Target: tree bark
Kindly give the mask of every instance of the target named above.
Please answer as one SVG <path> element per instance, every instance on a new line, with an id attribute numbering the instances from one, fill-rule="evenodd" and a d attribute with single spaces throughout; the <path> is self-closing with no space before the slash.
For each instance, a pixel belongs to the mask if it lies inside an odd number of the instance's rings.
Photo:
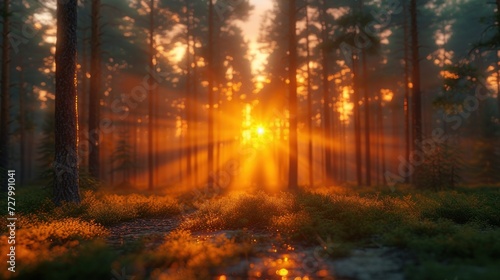
<path id="1" fill-rule="evenodd" d="M 9 167 L 9 155 L 8 151 L 9 141 L 9 101 L 10 69 L 10 54 L 9 56 L 10 48 L 9 42 L 10 24 L 10 0 L 4 0 L 3 5 L 3 17 L 2 48 L 2 64 L 1 87 L 0 136 L 0 169 L 2 173 L 0 176 L 2 185 L 1 190 L 7 190 L 7 171 Z"/>
<path id="2" fill-rule="evenodd" d="M 213 77 L 214 67 L 213 53 L 214 23 L 214 9 L 213 0 L 209 0 L 209 15 L 208 19 L 209 23 L 208 42 L 208 57 L 207 61 L 208 65 L 208 101 L 209 105 L 208 112 L 208 134 L 207 139 L 208 143 L 207 148 L 207 161 L 208 183 L 209 187 L 213 186 L 214 156 L 214 81 Z"/>
<path id="3" fill-rule="evenodd" d="M 192 140 L 193 136 L 192 103 L 192 96 L 191 84 L 192 82 L 191 67 L 191 12 L 190 6 L 188 0 L 186 0 L 186 41 L 186 106 L 185 110 L 186 114 L 187 129 L 186 134 L 186 171 L 187 183 L 190 187 L 194 185 L 192 181 Z"/>
<path id="4" fill-rule="evenodd" d="M 288 188 L 292 190 L 298 188 L 298 151 L 297 118 L 297 82 L 296 75 L 297 65 L 296 18 L 296 0 L 289 0 L 289 39 L 289 67 L 288 71 L 289 77 L 289 151 L 289 169 Z"/>
<path id="5" fill-rule="evenodd" d="M 79 93 L 78 101 L 79 105 L 79 131 L 89 131 L 88 128 L 89 121 L 88 116 L 89 110 L 89 94 L 87 86 L 88 61 L 87 56 L 87 33 L 85 28 L 83 31 L 82 55 L 81 53 L 82 60 L 81 65 L 81 90 Z M 80 164 L 88 170 L 89 165 L 88 158 L 89 154 L 80 154 L 81 160 Z M 79 137 L 79 142 L 88 141 L 82 132 Z M 86 152 L 89 153 L 90 151 Z"/>
<path id="6" fill-rule="evenodd" d="M 26 89 L 24 73 L 25 70 L 22 56 L 21 55 L 20 68 L 21 68 L 19 80 L 19 121 L 20 141 L 19 146 L 20 144 L 20 171 L 19 176 L 21 185 L 24 185 L 25 180 L 26 176 L 26 170 L 25 166 L 26 160 L 26 116 L 27 111 L 26 110 Z"/>
<path id="7" fill-rule="evenodd" d="M 386 171 L 385 149 L 385 143 L 386 143 L 385 139 L 384 130 L 383 113 L 383 109 L 382 105 L 383 97 L 381 92 L 380 91 L 377 105 L 377 110 L 378 110 L 377 114 L 378 134 L 380 150 L 379 159 L 380 159 L 381 169 L 379 173 L 380 174 L 382 178 L 383 184 L 385 187 L 387 184 L 386 178 L 384 175 Z"/>
<path id="8" fill-rule="evenodd" d="M 410 90 L 409 85 L 410 81 L 410 77 L 409 60 L 410 62 L 409 53 L 409 49 L 408 45 L 409 41 L 409 35 L 407 15 L 407 10 L 406 1 L 403 1 L 403 16 L 404 24 L 403 22 L 404 34 L 404 96 L 405 130 L 405 156 L 406 162 L 409 162 L 410 152 L 411 147 L 410 138 L 411 131 L 410 118 Z M 410 176 L 405 176 L 405 183 L 409 184 L 410 180 Z"/>
<path id="9" fill-rule="evenodd" d="M 500 33 L 500 22 L 498 22 L 498 20 L 500 17 L 500 0 L 496 0 L 497 12 L 497 25 L 498 31 L 496 32 Z M 499 111 L 500 111 L 500 90 L 500 86 L 498 86 L 499 88 L 497 91 L 497 103 Z M 497 51 L 497 68 L 498 66 L 498 49 Z M 497 81 L 497 83 L 500 83 L 500 82 Z M 497 73 L 498 75 L 498 72 Z M 498 78 L 497 79 L 498 81 Z"/>
<path id="10" fill-rule="evenodd" d="M 413 92 L 412 96 L 413 106 L 413 120 L 414 142 L 421 143 L 422 139 L 422 122 L 421 99 L 420 67 L 419 52 L 419 36 L 418 32 L 417 7 L 417 0 L 411 0 L 410 5 L 411 34 L 412 43 L 411 47 L 412 53 L 412 76 Z M 419 145 L 415 145 L 415 151 L 420 150 Z"/>
<path id="11" fill-rule="evenodd" d="M 150 75 L 149 83 L 148 102 L 148 153 L 148 189 L 151 190 L 154 188 L 154 175 L 155 171 L 154 164 L 154 152 L 153 148 L 154 130 L 154 90 L 152 85 L 154 82 L 152 75 Z M 155 58 L 154 41 L 154 18 L 155 0 L 150 0 L 150 16 L 149 39 L 149 67 L 150 71 L 155 71 L 154 56 Z"/>
<path id="12" fill-rule="evenodd" d="M 352 60 L 353 86 L 354 92 L 353 99 L 354 106 L 353 110 L 354 118 L 354 126 L 355 148 L 356 175 L 358 187 L 362 185 L 362 166 L 361 145 L 361 120 L 359 104 L 360 99 L 359 92 L 358 62 L 357 55 L 353 54 Z"/>
<path id="13" fill-rule="evenodd" d="M 322 75 L 323 89 L 322 87 L 323 95 L 323 138 L 325 170 L 323 181 L 323 183 L 326 187 L 332 183 L 332 156 L 330 144 L 331 130 L 331 121 L 330 112 L 331 108 L 329 106 L 331 100 L 330 95 L 328 76 L 329 67 L 328 54 L 325 45 L 322 49 Z M 326 20 L 326 0 L 322 0 L 322 8 L 320 9 L 321 17 L 321 32 L 322 42 L 326 43 L 327 39 Z"/>
<path id="14" fill-rule="evenodd" d="M 371 131 L 370 126 L 370 99 L 367 80 L 367 73 L 366 52 L 363 48 L 361 55 L 362 61 L 362 67 L 363 75 L 362 73 L 364 98 L 365 112 L 364 118 L 365 126 L 365 151 L 366 185 L 371 187 L 371 139 L 370 135 Z"/>
<path id="15" fill-rule="evenodd" d="M 196 43 L 196 38 L 194 32 L 192 36 L 193 46 L 193 61 L 195 62 L 192 77 L 193 82 L 192 87 L 192 97 L 195 105 L 199 107 L 199 103 L 197 101 L 198 84 L 197 65 L 196 60 L 197 62 L 197 51 L 195 41 Z M 193 138 L 192 143 L 193 147 L 192 152 L 194 156 L 193 161 L 194 184 L 196 185 L 199 184 L 199 180 L 198 151 L 199 135 L 197 132 Z M 198 131 L 198 111 L 195 107 L 192 113 L 192 119 L 193 131 Z M 190 19 L 194 22 L 194 16 Z"/>
<path id="16" fill-rule="evenodd" d="M 90 81 L 89 104 L 89 124 L 88 128 L 89 142 L 89 157 L 88 166 L 90 175 L 97 179 L 100 179 L 100 130 L 99 126 L 100 118 L 101 81 L 100 35 L 99 21 L 100 17 L 100 0 L 92 0 L 91 15 L 91 74 Z"/>
<path id="17" fill-rule="evenodd" d="M 365 48 L 362 48 L 360 56 L 362 67 L 362 85 L 358 89 L 362 88 L 363 90 L 364 103 L 365 107 L 364 113 L 365 147 L 365 173 L 366 185 L 371 186 L 371 144 L 370 115 L 370 98 L 368 86 L 367 60 L 367 57 Z M 358 0 L 358 7 L 359 13 L 363 14 L 364 0 Z"/>
<path id="18" fill-rule="evenodd" d="M 306 30 L 307 28 L 306 37 L 306 41 L 307 57 L 306 61 L 307 65 L 307 110 L 308 142 L 308 165 L 309 185 L 311 188 L 314 184 L 313 167 L 313 137 L 312 130 L 313 126 L 312 119 L 312 97 L 311 78 L 311 74 L 310 63 L 311 59 L 310 50 L 310 41 L 309 36 L 310 34 L 308 8 L 308 2 L 306 5 Z"/>
<path id="19" fill-rule="evenodd" d="M 69 202 L 80 203 L 79 185 L 78 176 L 78 129 L 77 124 L 78 118 L 77 111 L 77 84 L 76 80 L 77 48 L 77 0 L 58 0 L 57 5 L 57 39 L 55 59 L 56 65 L 56 86 L 55 109 L 55 159 L 54 166 L 55 170 L 54 191 L 54 202 L 57 206 L 64 202 Z"/>

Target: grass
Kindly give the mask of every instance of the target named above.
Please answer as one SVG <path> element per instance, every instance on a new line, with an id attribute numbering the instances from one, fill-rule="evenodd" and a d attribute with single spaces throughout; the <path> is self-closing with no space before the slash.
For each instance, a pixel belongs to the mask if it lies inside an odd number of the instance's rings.
<path id="1" fill-rule="evenodd" d="M 291 240 L 317 245 L 317 238 L 330 238 L 346 248 L 379 245 L 395 247 L 410 252 L 415 259 L 414 264 L 408 268 L 407 274 L 410 279 L 440 279 L 453 278 L 449 272 L 462 264 L 460 279 L 472 279 L 474 274 L 485 278 L 500 279 L 500 232 L 499 226 L 500 210 L 500 191 L 496 188 L 461 188 L 451 191 L 442 191 L 438 192 L 406 190 L 397 193 L 369 191 L 326 191 L 271 195 L 261 193 L 253 194 L 240 194 L 207 201 L 198 206 L 198 211 L 181 226 L 195 230 L 228 229 L 246 227 L 257 229 L 264 228 L 270 232 L 279 232 Z M 349 253 L 338 248 L 331 257 L 344 257 Z M 442 269 L 442 274 L 433 272 Z"/>
<path id="2" fill-rule="evenodd" d="M 214 275 L 223 275 L 222 268 L 246 258 L 248 255 L 252 254 L 253 246 L 250 242 L 237 242 L 233 239 L 229 239 L 223 234 L 218 234 L 213 237 L 208 238 L 201 238 L 193 236 L 190 231 L 178 230 L 167 235 L 161 245 L 148 257 L 145 266 L 141 265 L 136 267 L 136 270 L 144 270 L 143 267 L 150 268 L 151 273 L 147 276 L 156 279 L 209 279 Z"/>
<path id="3" fill-rule="evenodd" d="M 257 192 L 256 194 L 240 193 L 235 193 L 203 202 L 199 204 L 195 204 L 196 210 L 180 227 L 191 230 L 207 230 L 209 231 L 227 229 L 240 229 L 245 228 L 264 229 L 272 226 L 275 217 L 289 213 L 293 210 L 295 202 L 292 195 L 284 193 L 278 195 L 272 196 L 262 192 Z"/>
<path id="4" fill-rule="evenodd" d="M 120 255 L 101 240 L 108 235 L 107 226 L 139 218 L 172 217 L 181 214 L 183 209 L 178 200 L 166 195 L 121 194 L 87 191 L 82 193 L 83 200 L 81 206 L 67 205 L 57 208 L 47 199 L 48 195 L 43 189 L 31 189 L 16 193 L 18 209 L 18 241 L 16 255 L 20 261 L 20 279 L 30 279 L 35 275 L 40 279 L 88 279 L 85 269 L 95 272 L 95 279 L 110 279 L 110 268 L 120 271 L 120 265 L 127 265 L 138 279 L 204 279 L 222 273 L 222 268 L 253 253 L 253 244 L 246 239 L 229 239 L 219 232 L 212 237 L 201 239 L 190 232 L 208 232 L 222 230 L 246 230 L 268 232 L 285 240 L 318 246 L 318 238 L 331 240 L 340 245 L 328 255 L 333 258 L 346 257 L 351 248 L 379 245 L 394 247 L 409 253 L 413 263 L 405 269 L 409 279 L 500 279 L 500 189 L 483 187 L 479 188 L 461 188 L 451 191 L 430 192 L 405 189 L 394 193 L 383 190 L 357 190 L 335 189 L 270 194 L 263 192 L 231 193 L 200 202 L 194 201 L 184 203 L 192 208 L 177 230 L 165 236 L 147 237 L 134 244 L 125 245 Z M 0 242 L 0 251 L 8 250 L 5 227 Z M 144 249 L 149 244 L 156 244 L 151 250 Z M 6 207 L 4 198 L 0 207 Z M 1 277 L 12 276 L 2 272 Z"/>
<path id="5" fill-rule="evenodd" d="M 87 190 L 81 192 L 82 202 L 80 205 L 67 204 L 56 208 L 50 199 L 50 194 L 45 188 L 32 188 L 24 188 L 17 192 L 16 197 L 16 213 L 22 215 L 27 215 L 38 220 L 50 222 L 50 221 L 68 218 L 77 218 L 82 220 L 95 222 L 104 226 L 108 226 L 139 218 L 148 218 L 171 217 L 180 214 L 182 210 L 176 199 L 165 195 L 157 195 L 151 194 L 147 195 L 132 193 L 121 195 L 104 192 L 98 192 Z M 0 202 L 0 206 L 3 210 L 7 208 L 6 198 L 2 197 Z"/>
<path id="6" fill-rule="evenodd" d="M 92 258 L 96 251 L 103 251 L 106 259 L 114 254 L 102 241 L 110 234 L 105 227 L 126 221 L 141 218 L 172 217 L 181 213 L 181 209 L 174 198 L 165 196 L 141 195 L 137 194 L 119 195 L 102 192 L 83 191 L 81 205 L 67 204 L 57 208 L 50 200 L 48 191 L 42 188 L 27 188 L 16 191 L 16 244 L 17 271 L 24 271 L 18 276 L 22 279 L 31 279 L 32 273 L 39 275 L 38 279 L 88 279 L 95 278 L 81 272 L 91 267 L 101 267 L 105 263 L 100 257 Z M 9 252 L 9 247 L 14 244 L 8 244 L 8 227 L 2 227 L 0 238 L 0 252 Z M 63 273 L 58 267 L 66 267 L 74 261 L 80 264 Z M 13 276 L 6 269 L 0 272 L 0 278 L 5 278 Z M 3 197 L 0 203 L 2 210 L 7 208 L 6 203 L 7 199 Z M 109 278 L 109 265 L 103 273 Z M 1 216 L 2 220 L 6 220 L 6 216 Z M 73 277 L 65 277 L 66 273 Z"/>

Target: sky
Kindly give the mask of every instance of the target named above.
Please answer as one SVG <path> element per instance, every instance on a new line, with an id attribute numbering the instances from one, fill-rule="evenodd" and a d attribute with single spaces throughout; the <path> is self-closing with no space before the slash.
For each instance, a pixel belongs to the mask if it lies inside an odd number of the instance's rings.
<path id="1" fill-rule="evenodd" d="M 257 42 L 262 17 L 266 11 L 271 9 L 274 1 L 268 0 L 249 0 L 250 4 L 254 6 L 254 8 L 251 12 L 251 16 L 249 17 L 248 21 L 241 24 L 245 36 L 249 43 L 250 47 L 250 52 L 254 59 L 252 59 L 252 68 L 255 74 L 262 65 L 266 58 L 266 56 L 258 51 L 258 46 Z"/>

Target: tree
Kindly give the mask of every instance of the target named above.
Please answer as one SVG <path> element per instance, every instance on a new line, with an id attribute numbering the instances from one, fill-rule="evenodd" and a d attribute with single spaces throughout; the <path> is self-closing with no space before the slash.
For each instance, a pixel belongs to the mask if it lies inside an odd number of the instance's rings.
<path id="1" fill-rule="evenodd" d="M 418 14 L 417 5 L 417 0 L 410 0 L 410 17 L 411 53 L 412 75 L 412 83 L 413 87 L 412 96 L 413 115 L 412 113 L 413 127 L 413 133 L 414 142 L 422 143 L 422 116 L 421 85 L 420 74 L 419 37 L 418 22 L 417 18 Z M 414 145 L 418 149 L 419 145 Z"/>
<path id="2" fill-rule="evenodd" d="M 362 60 L 362 86 L 364 94 L 365 116 L 364 114 L 365 142 L 365 151 L 366 185 L 371 187 L 371 152 L 370 147 L 372 144 L 370 138 L 370 102 L 369 89 L 367 67 L 367 60 L 366 49 L 362 47 L 360 57 Z M 363 15 L 364 1 L 360 0 L 358 3 L 359 12 Z M 365 22 L 362 26 L 366 26 Z"/>
<path id="3" fill-rule="evenodd" d="M 207 56 L 208 70 L 208 132 L 208 154 L 207 161 L 208 171 L 208 185 L 211 186 L 213 185 L 214 159 L 214 93 L 214 81 L 213 77 L 214 67 L 213 53 L 214 25 L 214 9 L 213 0 L 209 0 L 209 5 L 208 28 L 209 26 L 208 35 L 208 52 Z"/>
<path id="4" fill-rule="evenodd" d="M 91 73 L 90 82 L 89 105 L 89 123 L 88 127 L 89 137 L 89 172 L 94 178 L 99 179 L 100 177 L 100 154 L 99 150 L 100 146 L 100 139 L 99 138 L 100 130 L 99 126 L 100 120 L 101 80 L 100 28 L 99 29 L 100 12 L 100 0 L 92 0 L 91 15 Z"/>
<path id="5" fill-rule="evenodd" d="M 132 152 L 132 147 L 129 143 L 130 138 L 127 130 L 122 130 L 119 135 L 119 139 L 116 145 L 116 147 L 112 154 L 112 162 L 116 163 L 116 167 L 112 169 L 111 173 L 112 172 L 122 172 L 123 179 L 122 184 L 124 186 L 130 186 L 130 171 L 134 168 L 134 164 Z"/>
<path id="6" fill-rule="evenodd" d="M 9 74 L 10 60 L 9 51 L 10 47 L 9 44 L 10 22 L 10 0 L 4 0 L 3 11 L 2 51 L 2 63 L 1 86 L 0 130 L 0 172 L 3 172 L 0 176 L 1 179 L 2 189 L 7 189 L 7 180 L 6 171 L 9 167 L 8 153 L 9 137 L 9 83 Z"/>
<path id="7" fill-rule="evenodd" d="M 321 36 L 323 44 L 322 53 L 322 65 L 323 97 L 323 137 L 325 160 L 325 172 L 324 185 L 327 186 L 332 183 L 332 154 L 330 141 L 331 133 L 331 129 L 330 104 L 331 100 L 330 95 L 330 87 L 328 77 L 329 73 L 329 69 L 328 50 L 326 46 L 326 43 L 328 39 L 326 16 L 327 13 L 326 0 L 322 0 L 322 7 L 320 8 L 321 22 Z"/>
<path id="8" fill-rule="evenodd" d="M 54 161 L 55 174 L 53 199 L 57 206 L 64 202 L 69 202 L 80 203 L 79 185 L 78 176 L 78 158 L 77 141 L 78 137 L 77 122 L 77 105 L 76 101 L 77 95 L 76 72 L 77 54 L 77 0 L 57 0 L 57 40 L 55 57 L 56 67 L 56 75 L 55 120 L 55 163 Z"/>
<path id="9" fill-rule="evenodd" d="M 409 86 L 410 80 L 410 68 L 409 70 L 410 57 L 409 52 L 410 54 L 408 43 L 409 45 L 409 32 L 407 15 L 407 11 L 406 1 L 403 2 L 403 29 L 404 37 L 403 42 L 404 46 L 404 76 L 403 80 L 404 84 L 404 104 L 405 132 L 405 158 L 408 163 L 410 159 L 410 151 L 411 147 L 410 140 L 410 103 L 410 90 Z M 405 183 L 409 184 L 410 176 L 405 176 Z"/>
<path id="10" fill-rule="evenodd" d="M 191 54 L 192 46 L 192 32 L 193 24 L 192 20 L 193 16 L 192 6 L 189 0 L 186 0 L 185 7 L 186 41 L 186 85 L 185 83 L 186 91 L 186 120 L 187 124 L 186 139 L 186 176 L 189 180 L 187 182 L 189 186 L 193 186 L 193 178 L 192 174 L 193 158 L 193 142 L 194 144 L 193 137 L 193 125 L 195 121 L 193 115 L 193 104 L 194 99 L 192 87 L 191 85 L 193 81 L 192 72 L 192 52 Z"/>
<path id="11" fill-rule="evenodd" d="M 154 115 L 153 111 L 154 105 L 154 90 L 152 84 L 154 83 L 153 76 L 150 74 L 148 100 L 149 104 L 148 109 L 148 187 L 151 191 L 153 188 L 153 183 L 155 170 L 154 165 L 153 136 L 154 130 Z M 150 16 L 149 39 L 149 56 L 148 60 L 150 69 L 156 69 L 155 62 L 154 64 L 155 52 L 154 38 L 155 28 L 154 16 L 155 8 L 155 0 L 150 0 Z"/>
<path id="12" fill-rule="evenodd" d="M 499 23 L 498 19 L 500 19 L 500 0 L 496 0 L 497 14 L 496 13 L 497 18 L 497 28 L 498 36 L 500 36 L 500 21 Z M 500 89 L 497 93 L 497 105 L 500 112 Z M 498 59 L 497 60 L 497 67 L 498 65 Z M 496 57 L 498 58 L 498 56 Z"/>
<path id="13" fill-rule="evenodd" d="M 311 59 L 310 48 L 310 32 L 309 1 L 307 0 L 305 9 L 306 25 L 306 47 L 307 79 L 307 118 L 308 140 L 308 165 L 309 185 L 311 188 L 314 184 L 313 169 L 313 135 L 312 131 L 313 127 L 312 118 L 312 101 L 311 70 L 310 63 Z"/>
<path id="14" fill-rule="evenodd" d="M 289 132 L 289 174 L 288 185 L 289 189 L 296 189 L 298 185 L 298 143 L 297 120 L 297 80 L 296 76 L 297 68 L 297 53 L 296 30 L 296 0 L 289 0 L 289 28 L 288 32 L 289 40 L 289 70 L 288 68 L 289 79 Z"/>
<path id="15" fill-rule="evenodd" d="M 20 183 L 24 184 L 26 176 L 26 164 L 25 166 L 26 160 L 26 132 L 27 128 L 26 107 L 26 87 L 24 73 L 24 66 L 21 57 L 20 69 L 21 69 L 20 73 L 19 82 L 19 121 L 20 159 L 21 174 L 20 179 Z"/>

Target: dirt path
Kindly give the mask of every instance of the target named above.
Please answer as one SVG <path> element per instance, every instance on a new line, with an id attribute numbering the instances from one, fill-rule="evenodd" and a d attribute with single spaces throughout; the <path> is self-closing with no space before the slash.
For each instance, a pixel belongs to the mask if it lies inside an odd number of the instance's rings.
<path id="1" fill-rule="evenodd" d="M 120 247 L 126 243 L 135 241 L 140 239 L 141 237 L 153 235 L 163 235 L 168 233 L 174 230 L 179 224 L 181 220 L 174 218 L 159 218 L 155 219 L 138 219 L 131 221 L 126 222 L 113 226 L 109 227 L 110 235 L 107 240 L 109 244 L 115 247 Z"/>
<path id="2" fill-rule="evenodd" d="M 289 244 L 265 232 L 247 232 L 251 239 L 260 240 L 255 245 L 255 254 L 217 272 L 217 275 L 225 275 L 227 279 L 294 279 L 299 276 L 303 279 L 331 279 L 340 280 L 344 279 L 369 280 L 376 279 L 393 280 L 404 280 L 403 266 L 411 259 L 401 251 L 385 247 L 363 248 L 353 250 L 349 257 L 333 260 L 326 255 L 322 245 L 314 246 L 307 246 L 297 243 Z M 111 234 L 107 242 L 119 250 L 124 244 L 138 240 L 142 237 L 155 236 L 162 236 L 174 230 L 180 223 L 180 219 L 139 219 L 127 222 L 109 228 Z M 207 233 L 197 232 L 193 235 L 202 235 L 208 239 L 224 233 L 229 239 L 241 234 L 241 231 L 219 231 Z M 156 244 L 148 244 L 147 248 L 153 248 L 161 243 L 162 238 L 152 238 L 151 242 Z M 310 278 L 302 278 L 306 276 Z"/>

